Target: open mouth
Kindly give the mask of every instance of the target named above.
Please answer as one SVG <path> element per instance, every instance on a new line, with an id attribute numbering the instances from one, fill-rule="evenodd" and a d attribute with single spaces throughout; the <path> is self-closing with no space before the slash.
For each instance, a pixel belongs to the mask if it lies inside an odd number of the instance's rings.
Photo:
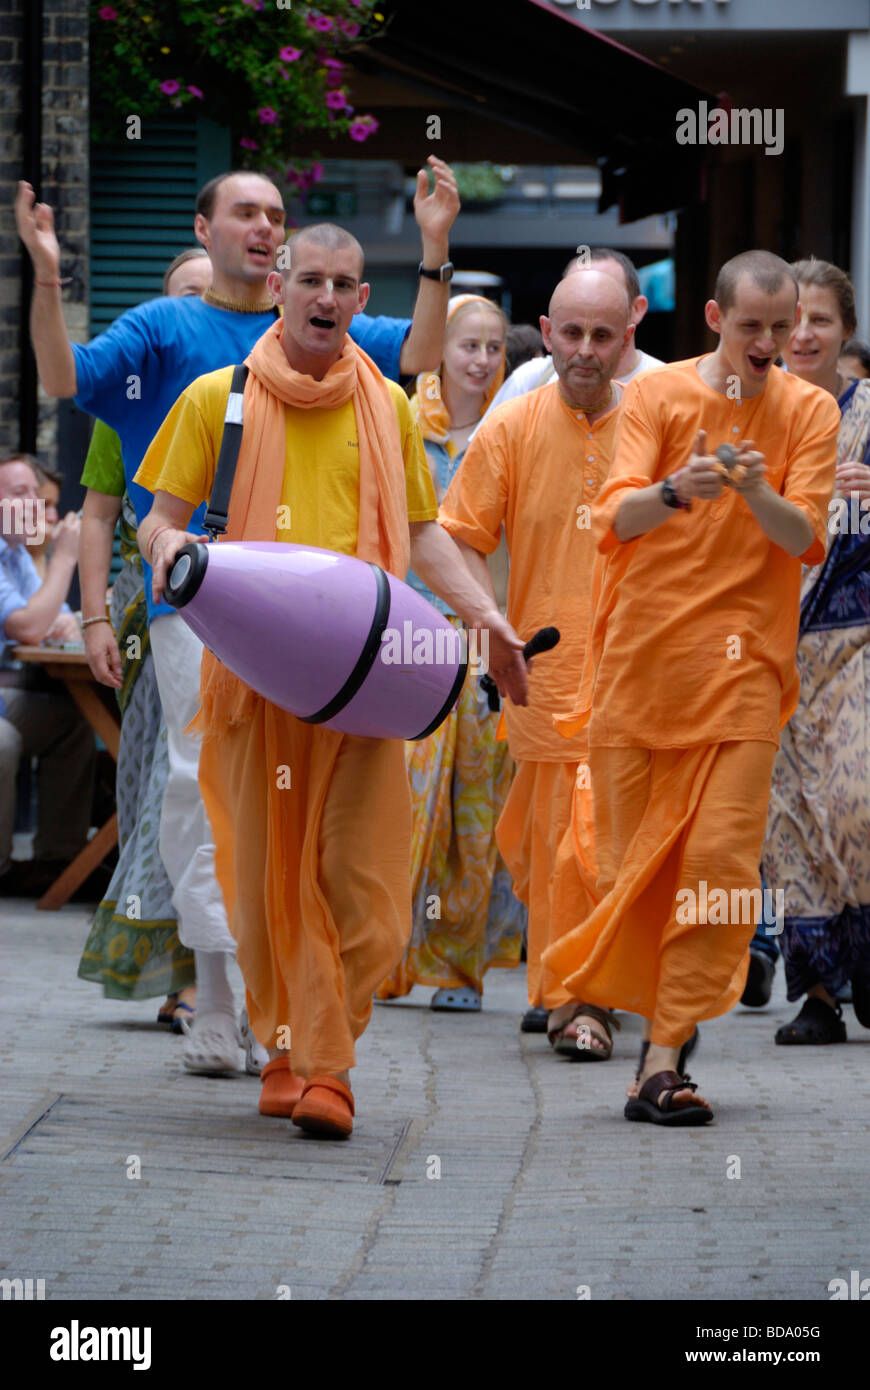
<path id="1" fill-rule="evenodd" d="M 312 326 L 319 329 L 329 330 L 335 327 L 335 320 L 328 318 L 317 316 L 312 316 L 309 321 Z"/>
<path id="2" fill-rule="evenodd" d="M 773 360 L 771 356 L 766 356 L 762 357 L 753 355 L 749 355 L 749 360 L 755 371 L 760 373 L 765 371 L 770 365 Z"/>
<path id="3" fill-rule="evenodd" d="M 272 256 L 272 248 L 265 243 L 256 243 L 248 248 L 248 253 L 257 260 L 264 263 L 271 262 Z"/>

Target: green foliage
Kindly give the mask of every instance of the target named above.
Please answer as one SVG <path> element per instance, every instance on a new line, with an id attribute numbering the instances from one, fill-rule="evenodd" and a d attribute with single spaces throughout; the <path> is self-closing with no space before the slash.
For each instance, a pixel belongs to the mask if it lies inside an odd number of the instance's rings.
<path id="1" fill-rule="evenodd" d="M 470 164 L 452 164 L 456 179 L 461 202 L 488 202 L 495 201 L 505 196 L 510 181 L 502 171 L 502 167 L 486 163 L 474 163 Z"/>
<path id="2" fill-rule="evenodd" d="M 317 7 L 292 0 L 113 0 L 111 4 L 90 0 L 90 21 L 94 138 L 115 140 L 127 117 L 184 110 L 188 115 L 201 113 L 232 130 L 235 164 L 284 177 L 302 192 L 323 174 L 317 162 L 304 170 L 291 159 L 295 135 L 319 130 L 330 139 L 347 136 L 360 143 L 376 131 L 376 119 L 354 112 L 344 59 L 353 45 L 372 40 L 384 26 L 377 0 L 323 0 Z"/>

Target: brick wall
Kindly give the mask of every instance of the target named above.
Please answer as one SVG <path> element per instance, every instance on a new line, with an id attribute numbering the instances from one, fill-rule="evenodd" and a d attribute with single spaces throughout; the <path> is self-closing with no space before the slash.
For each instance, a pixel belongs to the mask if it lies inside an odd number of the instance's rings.
<path id="1" fill-rule="evenodd" d="M 0 159 L 0 303 L 0 447 L 19 447 L 19 383 L 20 243 L 16 234 L 12 209 L 16 181 L 20 174 L 21 161 L 22 47 L 22 0 L 6 0 L 0 19 Z"/>
<path id="2" fill-rule="evenodd" d="M 42 0 L 42 200 L 52 205 L 62 254 L 61 274 L 73 278 L 63 291 L 64 312 L 72 341 L 85 341 L 88 328 L 88 0 Z M 34 0 L 4 0 L 0 23 L 0 147 L 5 151 L 0 164 L 0 393 L 0 446 L 16 447 L 21 443 L 19 406 L 21 371 L 19 328 L 22 294 L 20 250 L 12 212 L 16 180 L 24 174 L 22 138 L 25 100 L 24 27 Z M 63 465 L 63 428 L 58 439 L 58 406 L 40 393 L 37 450 L 47 461 Z"/>

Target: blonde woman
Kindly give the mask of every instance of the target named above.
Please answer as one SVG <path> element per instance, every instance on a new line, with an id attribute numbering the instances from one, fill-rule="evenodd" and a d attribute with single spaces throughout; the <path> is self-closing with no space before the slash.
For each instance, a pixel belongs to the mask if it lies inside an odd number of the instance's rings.
<path id="1" fill-rule="evenodd" d="M 446 1011 L 479 1011 L 485 974 L 493 966 L 514 967 L 521 959 L 525 909 L 513 895 L 510 877 L 496 845 L 495 829 L 515 771 L 506 743 L 495 739 L 498 717 L 480 680 L 483 673 L 469 651 L 469 670 L 455 709 L 435 733 L 423 741 L 405 745 L 413 808 L 412 871 L 413 932 L 402 964 L 377 992 L 381 1000 L 407 994 L 415 984 L 437 986 L 430 1007 Z M 443 362 L 439 372 L 419 375 L 412 403 L 421 429 L 439 503 L 460 466 L 469 439 L 504 379 L 506 319 L 499 307 L 478 295 L 461 295 L 449 302 Z M 407 580 L 459 629 L 459 620 L 411 571 Z"/>

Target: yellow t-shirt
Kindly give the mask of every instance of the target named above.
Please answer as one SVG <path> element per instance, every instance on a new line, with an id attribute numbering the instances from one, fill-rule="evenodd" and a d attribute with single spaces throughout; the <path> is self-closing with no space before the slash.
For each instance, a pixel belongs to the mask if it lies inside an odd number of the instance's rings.
<path id="1" fill-rule="evenodd" d="M 354 404 L 350 401 L 337 408 L 302 408 L 286 406 L 286 445 L 284 480 L 274 539 L 355 554 L 358 535 L 359 483 L 359 450 Z M 165 491 L 197 506 L 211 494 L 233 368 L 226 367 L 197 378 L 181 395 L 153 439 L 134 480 L 152 492 Z M 438 509 L 423 442 L 404 392 L 396 383 L 386 380 L 395 408 L 405 467 L 408 518 L 410 523 L 437 519 Z"/>

